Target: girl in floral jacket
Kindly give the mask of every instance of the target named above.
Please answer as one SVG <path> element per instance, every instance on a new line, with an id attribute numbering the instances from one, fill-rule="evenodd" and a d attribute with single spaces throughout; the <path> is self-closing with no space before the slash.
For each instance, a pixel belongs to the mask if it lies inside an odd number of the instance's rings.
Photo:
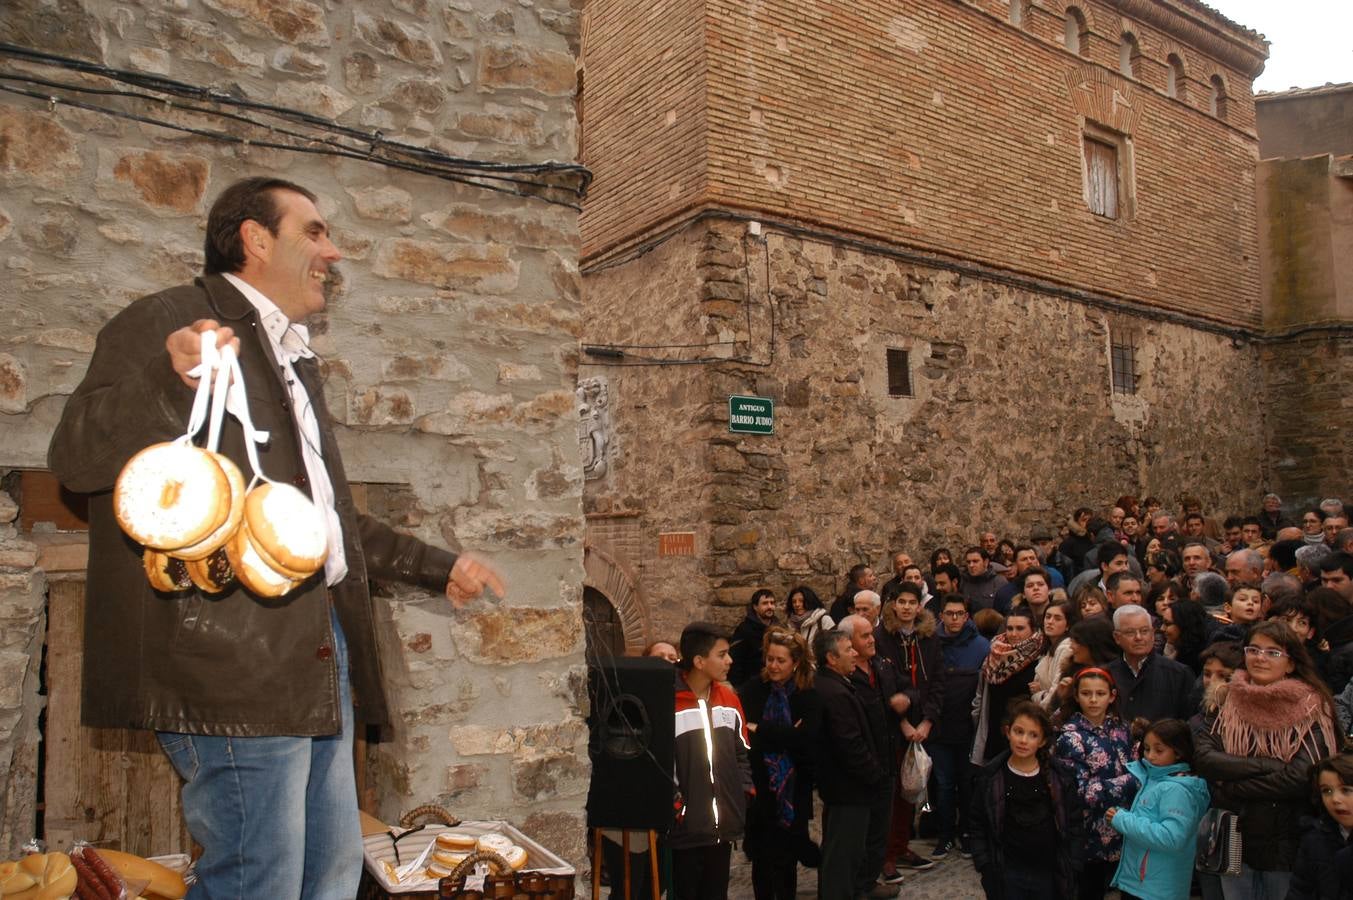
<path id="1" fill-rule="evenodd" d="M 1132 743 L 1129 730 L 1117 713 L 1118 697 L 1112 676 L 1102 668 L 1090 667 L 1078 672 L 1072 684 L 1070 714 L 1062 725 L 1053 750 L 1054 762 L 1076 787 L 1080 803 L 1083 839 L 1082 847 L 1073 850 L 1080 864 L 1078 896 L 1081 900 L 1102 900 L 1121 854 L 1123 838 L 1107 823 L 1105 815 L 1110 808 L 1130 805 L 1138 784 L 1128 770 Z"/>

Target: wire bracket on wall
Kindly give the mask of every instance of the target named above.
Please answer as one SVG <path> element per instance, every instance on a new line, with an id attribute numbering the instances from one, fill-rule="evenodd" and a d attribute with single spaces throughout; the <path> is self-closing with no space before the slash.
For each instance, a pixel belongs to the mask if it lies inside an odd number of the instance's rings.
<path id="1" fill-rule="evenodd" d="M 239 146 L 244 154 L 252 147 L 351 159 L 579 210 L 593 176 L 581 164 L 557 162 L 503 163 L 457 157 L 429 148 L 388 139 L 380 130 L 369 131 L 343 125 L 328 118 L 287 107 L 250 100 L 229 91 L 111 67 L 0 41 L 0 59 L 12 64 L 0 69 L 0 91 L 45 102 L 51 113 L 61 104 Z M 75 73 L 87 79 L 78 83 L 36 73 L 35 68 Z M 172 122 L 158 116 L 174 113 L 199 119 L 191 124 Z"/>

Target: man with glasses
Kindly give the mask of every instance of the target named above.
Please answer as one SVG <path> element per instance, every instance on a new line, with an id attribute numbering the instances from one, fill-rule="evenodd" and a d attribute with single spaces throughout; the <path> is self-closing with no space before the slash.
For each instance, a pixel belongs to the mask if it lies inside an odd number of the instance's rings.
<path id="1" fill-rule="evenodd" d="M 941 623 L 939 631 L 942 659 L 943 692 L 940 714 L 926 747 L 932 758 L 935 793 L 931 798 L 935 816 L 937 843 L 931 855 L 935 858 L 945 857 L 953 848 L 956 834 L 963 857 L 968 857 L 966 835 L 968 806 L 974 769 L 968 759 L 975 733 L 970 709 L 978 687 L 980 669 L 989 652 L 989 641 L 981 636 L 971 619 L 969 601 L 959 593 L 948 593 L 940 597 Z"/>
<path id="2" fill-rule="evenodd" d="M 1139 717 L 1151 722 L 1166 718 L 1188 719 L 1192 712 L 1187 698 L 1195 680 L 1192 672 L 1185 666 L 1154 651 L 1155 630 L 1150 614 L 1140 605 L 1124 605 L 1113 612 L 1114 639 L 1123 652 L 1122 657 L 1110 663 L 1107 668 L 1116 682 L 1123 721 L 1130 722 Z"/>
<path id="3" fill-rule="evenodd" d="M 1322 523 L 1324 542 L 1332 549 L 1336 549 L 1336 540 L 1338 533 L 1349 525 L 1349 521 L 1345 513 L 1326 515 Z"/>

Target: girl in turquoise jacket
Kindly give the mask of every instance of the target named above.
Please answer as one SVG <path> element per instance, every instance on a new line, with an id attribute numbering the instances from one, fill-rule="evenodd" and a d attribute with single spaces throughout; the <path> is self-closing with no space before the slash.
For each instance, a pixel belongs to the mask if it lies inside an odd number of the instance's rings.
<path id="1" fill-rule="evenodd" d="M 1130 809 L 1110 809 L 1105 816 L 1112 828 L 1124 836 L 1122 855 L 1111 884 L 1127 896 L 1150 900 L 1177 900 L 1188 897 L 1195 857 L 1195 834 L 1211 800 L 1205 780 L 1189 774 L 1193 753 L 1192 733 L 1185 722 L 1169 718 L 1152 724 L 1143 737 L 1144 759 L 1129 763 L 1128 770 L 1141 784 Z"/>

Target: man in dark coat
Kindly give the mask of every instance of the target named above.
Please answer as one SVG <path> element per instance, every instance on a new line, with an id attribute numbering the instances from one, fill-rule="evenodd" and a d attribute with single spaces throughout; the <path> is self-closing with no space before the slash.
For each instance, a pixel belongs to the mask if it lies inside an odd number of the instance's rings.
<path id="1" fill-rule="evenodd" d="M 951 593 L 940 598 L 942 607 L 939 637 L 941 648 L 944 685 L 943 700 L 938 720 L 926 745 L 932 759 L 935 792 L 932 801 L 936 818 L 937 845 L 931 855 L 936 858 L 945 857 L 953 847 L 955 836 L 967 836 L 967 818 L 974 772 L 969 757 L 975 735 L 972 713 L 972 705 L 979 683 L 980 669 L 989 652 L 990 642 L 980 635 L 970 617 L 968 601 L 962 595 Z M 967 842 L 960 840 L 961 851 L 967 854 Z"/>
<path id="2" fill-rule="evenodd" d="M 964 573 L 962 577 L 960 590 L 969 601 L 973 611 L 995 607 L 995 595 L 1009 582 L 993 570 L 987 550 L 977 546 L 973 546 L 964 551 Z"/>
<path id="3" fill-rule="evenodd" d="M 90 493 L 90 553 L 84 652 L 83 718 L 86 725 L 151 729 L 185 782 L 182 807 L 191 833 L 205 850 L 195 865 L 199 891 L 209 896 L 352 898 L 363 860 L 351 751 L 356 724 L 389 722 L 368 579 L 389 578 L 444 591 L 458 606 L 490 585 L 501 595 L 502 581 L 482 562 L 438 550 L 357 512 L 348 486 L 304 319 L 326 307 L 325 287 L 340 256 L 308 190 L 278 179 L 253 178 L 229 186 L 214 203 L 207 222 L 205 275 L 194 282 L 135 301 L 103 326 L 86 376 L 68 401 L 50 446 L 49 465 L 69 490 Z M 112 488 L 125 463 L 143 448 L 183 436 L 194 399 L 204 331 L 215 331 L 217 348 L 234 348 L 247 382 L 254 425 L 271 436 L 258 452 L 262 473 L 308 494 L 327 527 L 325 567 L 279 598 L 262 600 L 233 583 L 210 595 L 191 588 L 168 594 L 151 589 L 143 567 L 142 549 L 121 532 L 113 509 Z M 252 471 L 241 424 L 227 417 L 219 449 L 247 475 Z"/>
<path id="4" fill-rule="evenodd" d="M 875 636 L 878 655 L 888 662 L 897 674 L 900 688 L 907 698 L 909 706 L 900 721 L 903 740 L 898 748 L 896 763 L 899 772 L 906 749 L 911 743 L 922 743 L 928 738 L 938 720 L 943 703 L 944 682 L 941 666 L 941 649 L 935 617 L 922 609 L 922 591 L 918 585 L 907 581 L 899 587 L 893 600 L 885 605 Z M 884 864 L 884 879 L 894 883 L 902 881 L 896 872 L 899 868 L 922 870 L 931 868 L 935 863 L 920 856 L 910 848 L 915 807 L 903 796 L 900 783 L 895 783 L 892 812 L 892 824 Z"/>
<path id="5" fill-rule="evenodd" d="M 731 643 L 732 666 L 728 678 L 729 683 L 737 688 L 760 671 L 762 662 L 762 645 L 767 628 L 775 621 L 776 609 L 776 599 L 773 592 L 763 588 L 753 592 L 746 615 L 734 631 Z"/>
<path id="6" fill-rule="evenodd" d="M 852 567 L 847 574 L 847 584 L 842 592 L 835 600 L 829 610 L 829 615 L 835 623 L 839 623 L 847 616 L 854 612 L 854 596 L 861 591 L 874 591 L 878 584 L 878 577 L 870 565 L 862 563 Z"/>
<path id="7" fill-rule="evenodd" d="M 856 900 L 863 891 L 871 891 L 872 876 L 866 875 L 866 840 L 870 830 L 871 809 L 879 795 L 891 788 L 887 735 L 880 734 L 851 677 L 856 670 L 858 656 L 848 632 L 838 629 L 819 633 L 814 649 L 818 664 L 816 687 L 821 701 L 822 721 L 818 742 L 817 785 L 824 807 L 822 860 L 818 875 L 820 900 Z"/>
<path id="8" fill-rule="evenodd" d="M 1124 605 L 1113 612 L 1114 638 L 1123 652 L 1122 656 L 1109 664 L 1107 669 L 1114 679 L 1118 694 L 1122 719 L 1129 723 L 1139 717 L 1151 723 L 1167 717 L 1186 721 L 1195 710 L 1190 707 L 1189 697 L 1194 681 L 1193 673 L 1185 666 L 1154 651 L 1154 629 L 1150 614 L 1140 605 Z"/>
<path id="9" fill-rule="evenodd" d="M 901 717 L 909 710 L 910 700 L 902 690 L 901 679 L 891 662 L 878 654 L 874 626 L 868 618 L 860 615 L 846 616 L 838 628 L 850 634 L 857 655 L 855 671 L 850 676 L 868 716 L 872 733 L 879 735 L 888 780 L 884 790 L 870 798 L 870 818 L 865 840 L 865 867 L 857 887 L 859 893 L 869 896 L 892 897 L 900 891 L 894 885 L 901 879 L 890 879 L 890 884 L 874 883 L 882 874 L 891 825 L 893 786 L 898 773 L 895 765 L 888 764 L 895 759 L 899 742 Z"/>

